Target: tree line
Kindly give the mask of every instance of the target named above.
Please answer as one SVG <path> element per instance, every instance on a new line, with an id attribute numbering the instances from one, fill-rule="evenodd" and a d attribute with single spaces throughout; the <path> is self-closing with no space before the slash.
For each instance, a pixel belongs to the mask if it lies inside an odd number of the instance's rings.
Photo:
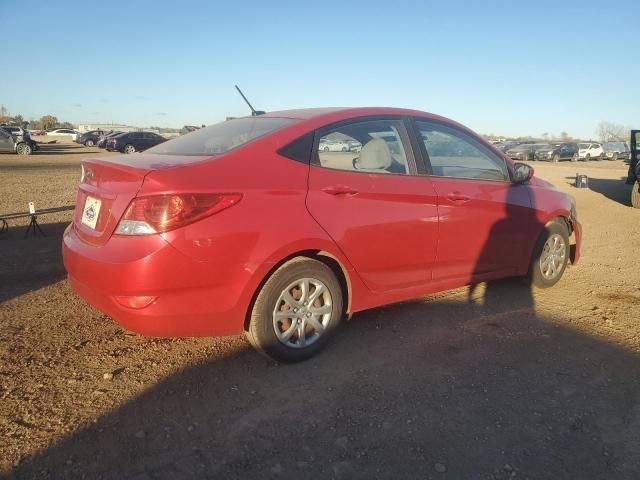
<path id="1" fill-rule="evenodd" d="M 17 115 L 10 115 L 8 110 L 4 105 L 0 105 L 0 124 L 12 124 L 21 126 L 26 122 L 28 122 L 30 129 L 37 130 L 45 130 L 57 128 L 67 128 L 74 129 L 75 127 L 72 123 L 59 121 L 57 117 L 52 115 L 45 115 L 38 119 L 25 120 L 23 116 L 19 114 Z"/>

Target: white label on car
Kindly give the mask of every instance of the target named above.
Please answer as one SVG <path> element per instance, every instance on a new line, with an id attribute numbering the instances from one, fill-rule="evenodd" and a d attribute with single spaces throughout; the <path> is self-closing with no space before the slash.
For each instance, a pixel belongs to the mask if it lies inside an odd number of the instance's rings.
<path id="1" fill-rule="evenodd" d="M 82 223 L 88 226 L 93 229 L 95 229 L 99 214 L 101 206 L 101 200 L 88 196 L 87 196 L 84 207 L 82 217 Z"/>

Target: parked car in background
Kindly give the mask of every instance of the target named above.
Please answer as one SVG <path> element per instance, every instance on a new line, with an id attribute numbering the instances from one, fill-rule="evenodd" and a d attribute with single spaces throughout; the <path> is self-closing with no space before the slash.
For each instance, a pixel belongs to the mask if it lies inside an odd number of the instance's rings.
<path id="1" fill-rule="evenodd" d="M 118 131 L 111 131 L 104 134 L 99 137 L 96 143 L 96 146 L 100 148 L 106 148 L 106 142 L 110 137 L 114 137 L 121 134 L 126 132 Z"/>
<path id="2" fill-rule="evenodd" d="M 602 146 L 604 154 L 604 158 L 613 161 L 620 159 L 627 161 L 630 157 L 630 150 L 625 142 L 604 142 Z"/>
<path id="3" fill-rule="evenodd" d="M 524 143 L 514 147 L 510 149 L 506 152 L 509 157 L 515 160 L 526 161 L 531 161 L 536 160 L 535 156 L 535 152 L 540 149 L 544 149 L 550 146 L 546 144 Z"/>
<path id="4" fill-rule="evenodd" d="M 7 127 L 0 127 L 0 152 L 5 153 L 16 153 L 20 155 L 29 155 L 38 150 L 38 144 L 32 140 L 25 142 L 22 136 L 17 136 L 9 132 L 5 128 Z"/>
<path id="5" fill-rule="evenodd" d="M 140 152 L 166 141 L 165 138 L 157 134 L 150 132 L 128 132 L 114 136 L 107 139 L 105 148 L 109 151 L 117 151 L 129 154 L 137 152 Z"/>
<path id="6" fill-rule="evenodd" d="M 75 142 L 89 147 L 95 146 L 97 142 L 101 135 L 105 133 L 103 130 L 94 130 L 77 135 Z"/>
<path id="7" fill-rule="evenodd" d="M 335 152 L 346 152 L 350 150 L 350 147 L 346 141 L 331 139 L 326 139 L 319 145 L 320 151 L 330 152 L 328 151 Z"/>
<path id="8" fill-rule="evenodd" d="M 57 129 L 47 130 L 47 135 L 50 136 L 59 136 L 68 137 L 75 141 L 75 140 L 79 134 L 80 133 L 71 129 L 61 128 Z"/>
<path id="9" fill-rule="evenodd" d="M 578 144 L 578 159 L 583 161 L 596 160 L 601 160 L 604 156 L 604 151 L 602 145 L 596 142 L 585 142 Z"/>
<path id="10" fill-rule="evenodd" d="M 505 277 L 523 277 L 538 287 L 551 287 L 559 281 L 570 259 L 575 264 L 580 254 L 581 230 L 573 197 L 534 177 L 531 165 L 512 162 L 474 132 L 442 117 L 412 110 L 384 108 L 294 110 L 228 120 L 168 141 L 132 158 L 84 159 L 73 221 L 63 235 L 63 255 L 70 285 L 86 301 L 130 330 L 152 336 L 194 336 L 231 335 L 245 332 L 250 343 L 263 354 L 282 362 L 302 361 L 316 354 L 325 346 L 345 315 L 449 289 Z M 320 149 L 324 139 L 338 135 L 361 143 L 361 152 L 351 155 Z M 273 228 L 285 214 L 287 228 Z"/>
<path id="11" fill-rule="evenodd" d="M 578 147 L 577 143 L 567 142 L 569 143 L 562 143 L 550 145 L 539 149 L 535 151 L 536 160 L 558 162 L 562 160 L 566 160 L 577 161 L 578 157 Z"/>
<path id="12" fill-rule="evenodd" d="M 629 161 L 630 165 L 629 178 L 627 180 L 628 183 L 632 183 L 631 198 L 631 203 L 634 208 L 640 209 L 640 130 L 631 130 L 630 148 Z M 631 182 L 631 181 L 635 175 L 635 181 Z"/>
<path id="13" fill-rule="evenodd" d="M 24 132 L 24 131 L 20 126 L 10 125 L 3 125 L 1 126 L 0 126 L 4 131 L 9 133 L 17 137 L 18 136 L 23 136 Z"/>

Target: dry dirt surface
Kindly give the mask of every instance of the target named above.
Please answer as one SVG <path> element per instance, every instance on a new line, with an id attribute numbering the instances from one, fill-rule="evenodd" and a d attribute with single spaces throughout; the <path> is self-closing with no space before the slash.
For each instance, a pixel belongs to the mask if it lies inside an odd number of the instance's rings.
<path id="1" fill-rule="evenodd" d="M 538 175 L 577 197 L 578 214 L 584 228 L 583 256 L 554 289 L 532 292 L 517 280 L 495 282 L 471 291 L 464 288 L 357 314 L 343 326 L 325 351 L 310 361 L 294 365 L 275 365 L 253 352 L 243 338 L 157 339 L 132 335 L 76 297 L 66 282 L 60 254 L 61 233 L 72 216 L 68 211 L 39 218 L 47 237 L 22 238 L 26 222 L 13 222 L 0 242 L 0 476 L 27 478 L 154 479 L 158 478 L 465 479 L 640 479 L 640 260 L 637 247 L 640 236 L 640 211 L 629 207 L 629 188 L 622 181 L 627 169 L 622 162 L 564 163 L 535 165 Z M 40 208 L 73 205 L 81 158 L 106 153 L 65 143 L 28 158 L 0 155 L 0 214 L 25 210 L 29 199 Z M 570 185 L 577 172 L 589 175 L 591 189 L 576 189 Z"/>

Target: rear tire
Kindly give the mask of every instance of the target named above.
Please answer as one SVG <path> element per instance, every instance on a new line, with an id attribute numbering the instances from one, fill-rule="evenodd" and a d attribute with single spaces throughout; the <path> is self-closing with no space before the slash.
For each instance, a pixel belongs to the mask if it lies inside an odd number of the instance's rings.
<path id="1" fill-rule="evenodd" d="M 579 154 L 574 154 L 571 158 L 571 162 L 577 162 L 579 158 L 578 155 Z"/>
<path id="2" fill-rule="evenodd" d="M 538 288 L 549 288 L 556 284 L 562 276 L 566 268 L 569 258 L 570 250 L 569 235 L 567 227 L 561 220 L 557 219 L 546 225 L 537 240 L 534 248 L 527 278 L 530 284 Z"/>
<path id="3" fill-rule="evenodd" d="M 94 145 L 94 141 L 92 140 L 88 140 L 85 142 L 85 146 L 89 147 L 93 147 Z"/>
<path id="4" fill-rule="evenodd" d="M 590 161 L 591 157 L 590 154 L 586 154 L 584 158 L 585 163 L 586 162 Z"/>
<path id="5" fill-rule="evenodd" d="M 610 160 L 613 161 L 617 161 L 618 159 L 618 153 L 616 152 L 614 152 Z"/>
<path id="6" fill-rule="evenodd" d="M 19 155 L 31 155 L 32 151 L 32 149 L 30 145 L 26 143 L 19 143 L 16 149 L 16 153 Z"/>
<path id="7" fill-rule="evenodd" d="M 340 283 L 331 269 L 322 262 L 304 257 L 297 257 L 280 266 L 268 279 L 260 290 L 253 305 L 248 327 L 245 333 L 248 340 L 255 349 L 272 360 L 288 363 L 303 361 L 315 355 L 325 346 L 334 330 L 339 324 L 343 314 L 343 298 Z"/>
<path id="8" fill-rule="evenodd" d="M 639 181 L 635 181 L 634 185 L 632 187 L 631 199 L 631 203 L 634 208 L 636 208 L 640 209 L 640 183 Z"/>

